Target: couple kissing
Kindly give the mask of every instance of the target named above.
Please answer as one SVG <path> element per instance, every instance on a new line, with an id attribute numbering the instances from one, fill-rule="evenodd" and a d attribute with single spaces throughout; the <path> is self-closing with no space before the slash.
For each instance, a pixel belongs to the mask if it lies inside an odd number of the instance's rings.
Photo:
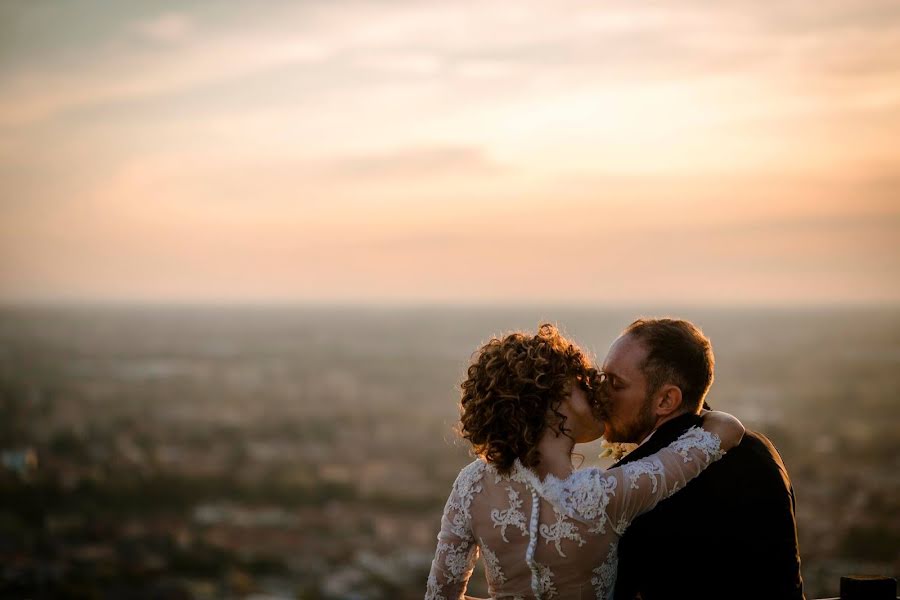
<path id="1" fill-rule="evenodd" d="M 483 558 L 491 599 L 612 599 L 618 600 L 701 599 L 803 600 L 792 486 L 778 451 L 764 435 L 747 430 L 736 417 L 709 409 L 704 399 L 714 379 L 714 357 L 709 339 L 691 322 L 673 319 L 639 319 L 628 326 L 610 348 L 601 370 L 592 365 L 583 351 L 551 325 L 542 325 L 536 334 L 514 333 L 488 341 L 475 355 L 462 385 L 460 432 L 478 457 L 460 471 L 444 508 L 436 551 L 426 586 L 426 600 L 471 598 L 463 595 L 479 554 Z M 602 438 L 610 442 L 638 445 L 609 469 L 572 467 L 573 445 Z"/>

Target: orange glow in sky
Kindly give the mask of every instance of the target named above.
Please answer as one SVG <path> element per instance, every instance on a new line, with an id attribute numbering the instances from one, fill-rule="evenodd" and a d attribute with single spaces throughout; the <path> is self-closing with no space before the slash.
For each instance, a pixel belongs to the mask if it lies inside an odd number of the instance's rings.
<path id="1" fill-rule="evenodd" d="M 900 302 L 900 7 L 894 0 L 750 2 L 458 2 L 348 2 L 6 3 L 0 9 L 0 301 L 299 302 L 493 302 L 778 304 Z"/>

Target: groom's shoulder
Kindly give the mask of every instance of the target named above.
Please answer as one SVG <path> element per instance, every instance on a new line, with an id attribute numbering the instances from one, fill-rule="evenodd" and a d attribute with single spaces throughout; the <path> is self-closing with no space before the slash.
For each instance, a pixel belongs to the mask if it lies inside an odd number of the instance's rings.
<path id="1" fill-rule="evenodd" d="M 723 461 L 723 466 L 730 464 L 740 469 L 743 475 L 750 475 L 755 472 L 761 477 L 772 480 L 776 480 L 789 487 L 790 481 L 786 466 L 779 452 L 771 440 L 762 433 L 748 429 L 739 445 L 726 454 L 725 458 L 730 460 Z"/>
<path id="2" fill-rule="evenodd" d="M 784 465 L 782 457 L 773 443 L 769 438 L 760 432 L 747 429 L 740 444 L 732 451 L 759 461 L 762 463 L 772 465 L 784 469 Z"/>

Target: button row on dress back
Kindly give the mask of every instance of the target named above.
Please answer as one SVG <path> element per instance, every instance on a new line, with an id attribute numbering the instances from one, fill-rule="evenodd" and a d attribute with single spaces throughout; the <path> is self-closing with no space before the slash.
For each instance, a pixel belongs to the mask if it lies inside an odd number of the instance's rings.
<path id="1" fill-rule="evenodd" d="M 532 498 L 532 511 L 530 520 L 529 533 L 530 538 L 526 553 L 526 561 L 531 571 L 531 581 L 532 591 L 536 598 L 540 599 L 540 575 L 536 564 L 534 560 L 534 554 L 536 547 L 539 516 L 539 497 L 534 487 L 528 485 Z"/>

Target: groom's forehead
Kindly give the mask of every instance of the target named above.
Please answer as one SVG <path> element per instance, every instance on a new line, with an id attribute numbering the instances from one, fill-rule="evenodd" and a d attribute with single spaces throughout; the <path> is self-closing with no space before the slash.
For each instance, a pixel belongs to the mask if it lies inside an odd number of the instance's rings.
<path id="1" fill-rule="evenodd" d="M 607 353 L 603 366 L 603 371 L 608 374 L 623 377 L 630 377 L 640 374 L 640 366 L 646 357 L 647 349 L 640 341 L 628 333 L 616 339 Z"/>

